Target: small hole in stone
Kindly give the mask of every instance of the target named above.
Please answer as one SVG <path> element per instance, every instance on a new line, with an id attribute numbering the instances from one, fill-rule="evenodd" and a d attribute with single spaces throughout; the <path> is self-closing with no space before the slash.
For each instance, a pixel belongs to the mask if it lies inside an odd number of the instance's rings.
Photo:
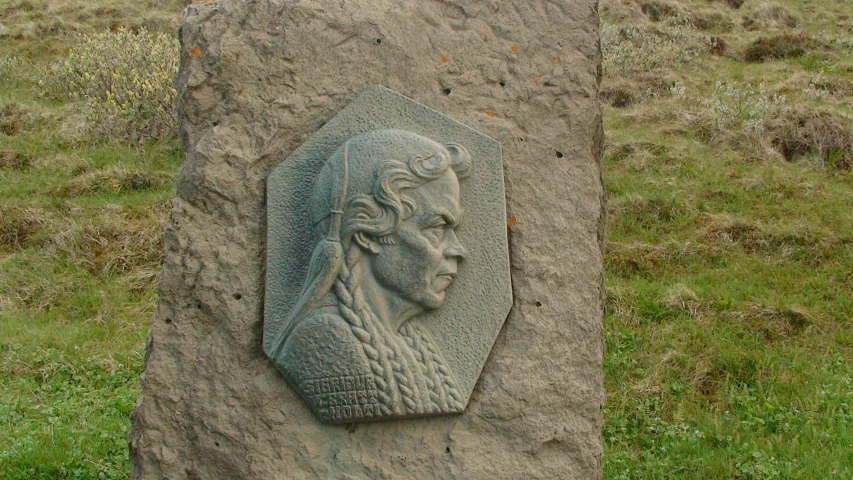
<path id="1" fill-rule="evenodd" d="M 379 38 L 375 39 L 375 45 L 380 45 L 382 42 L 383 41 Z"/>
<path id="2" fill-rule="evenodd" d="M 215 446 L 218 447 L 220 446 L 219 442 L 214 442 Z"/>
<path id="3" fill-rule="evenodd" d="M 538 307 L 541 307 L 542 306 L 541 302 L 539 302 L 537 301 L 535 305 Z"/>
<path id="4" fill-rule="evenodd" d="M 202 309 L 202 305 L 200 302 L 196 304 L 196 308 L 198 309 Z"/>
<path id="5" fill-rule="evenodd" d="M 452 92 L 452 89 L 449 87 L 447 87 L 443 89 L 442 90 L 443 95 L 447 96 L 448 95 Z"/>
<path id="6" fill-rule="evenodd" d="M 448 455 L 451 451 L 450 447 L 447 447 L 445 451 L 445 453 L 448 453 Z"/>
<path id="7" fill-rule="evenodd" d="M 501 87 L 505 87 L 506 85 L 507 84 L 503 81 L 499 82 L 499 84 Z"/>
<path id="8" fill-rule="evenodd" d="M 172 324 L 173 320 L 171 318 L 168 318 L 164 319 L 164 321 L 166 324 Z"/>
<path id="9" fill-rule="evenodd" d="M 556 157 L 559 158 L 563 158 L 564 154 L 562 152 L 558 151 L 556 151 Z"/>
<path id="10" fill-rule="evenodd" d="M 236 300 L 240 300 L 242 297 L 243 296 L 239 293 L 237 293 L 233 295 L 233 298 Z"/>

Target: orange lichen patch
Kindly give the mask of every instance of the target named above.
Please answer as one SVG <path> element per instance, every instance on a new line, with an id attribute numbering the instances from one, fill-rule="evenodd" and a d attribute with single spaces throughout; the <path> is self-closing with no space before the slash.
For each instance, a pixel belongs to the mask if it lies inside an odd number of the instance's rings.
<path id="1" fill-rule="evenodd" d="M 558 55 L 557 55 L 553 57 L 553 61 L 558 62 L 558 63 L 562 61 L 560 56 Z"/>
<path id="2" fill-rule="evenodd" d="M 441 58 L 441 63 L 447 63 L 449 59 L 449 56 L 447 55 L 443 55 Z"/>
<path id="3" fill-rule="evenodd" d="M 536 83 L 542 82 L 540 81 L 543 79 L 543 75 L 538 75 L 535 80 L 536 80 Z"/>
<path id="4" fill-rule="evenodd" d="M 196 58 L 200 56 L 201 56 L 202 52 L 200 48 L 196 47 L 193 47 L 189 52 L 189 56 L 192 58 Z"/>
<path id="5" fill-rule="evenodd" d="M 232 59 L 229 57 L 224 57 L 223 60 L 223 62 L 228 64 L 232 63 Z"/>
<path id="6" fill-rule="evenodd" d="M 511 47 L 511 51 L 516 52 L 520 49 L 520 48 L 519 44 L 513 44 Z"/>
<path id="7" fill-rule="evenodd" d="M 507 220 L 507 227 L 509 228 L 517 224 L 517 220 L 516 218 L 512 218 Z"/>
<path id="8" fill-rule="evenodd" d="M 498 114 L 494 111 L 490 110 L 486 110 L 485 113 L 487 116 L 492 117 L 496 117 L 497 115 Z"/>

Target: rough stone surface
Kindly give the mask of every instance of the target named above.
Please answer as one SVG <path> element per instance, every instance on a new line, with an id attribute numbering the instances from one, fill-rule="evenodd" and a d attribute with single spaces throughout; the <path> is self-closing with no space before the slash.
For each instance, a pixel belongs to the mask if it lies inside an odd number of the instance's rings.
<path id="1" fill-rule="evenodd" d="M 358 0 L 344 2 L 231 0 L 199 3 L 188 8 L 182 30 L 181 109 L 187 158 L 165 234 L 166 254 L 161 282 L 161 301 L 152 326 L 142 395 L 134 414 L 130 443 L 135 478 L 394 479 L 593 479 L 601 477 L 602 371 L 602 259 L 604 243 L 603 191 L 600 176 L 602 133 L 597 98 L 600 58 L 595 0 L 509 1 L 424 0 L 420 1 Z M 262 350 L 265 237 L 265 179 L 271 170 L 369 85 L 384 85 L 497 139 L 503 147 L 514 303 L 463 415 L 352 425 L 322 425 L 276 371 Z"/>

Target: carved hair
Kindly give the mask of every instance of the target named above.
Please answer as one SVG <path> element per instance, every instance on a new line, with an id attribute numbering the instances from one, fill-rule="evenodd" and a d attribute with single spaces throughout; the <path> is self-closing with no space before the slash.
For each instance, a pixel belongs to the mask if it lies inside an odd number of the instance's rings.
<path id="1" fill-rule="evenodd" d="M 410 190 L 441 177 L 450 168 L 460 180 L 466 178 L 470 167 L 471 157 L 463 147 L 452 143 L 440 146 L 436 143 L 436 150 L 419 155 L 413 155 L 401 160 L 390 159 L 382 161 L 375 170 L 375 181 L 370 192 L 353 193 L 349 195 L 343 209 L 343 222 L 340 237 L 345 247 L 355 232 L 363 232 L 376 238 L 381 242 L 388 242 L 387 236 L 395 232 L 401 222 L 413 214 L 416 207 L 415 202 L 406 194 L 406 190 Z M 328 231 L 329 214 L 315 221 L 315 234 L 322 239 Z"/>

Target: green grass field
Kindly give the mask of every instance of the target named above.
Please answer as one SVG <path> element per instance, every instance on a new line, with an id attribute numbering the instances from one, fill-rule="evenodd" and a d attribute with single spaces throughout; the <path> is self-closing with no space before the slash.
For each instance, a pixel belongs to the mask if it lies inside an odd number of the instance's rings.
<path id="1" fill-rule="evenodd" d="M 853 4 L 845 0 L 768 1 L 759 0 L 601 0 L 602 44 L 605 55 L 602 97 L 607 144 L 603 163 L 608 195 L 609 243 L 607 253 L 605 479 L 853 479 L 853 62 Z M 0 360 L 0 479 L 125 479 L 129 470 L 126 439 L 143 363 L 145 335 L 155 306 L 162 226 L 184 154 L 175 137 L 129 133 L 107 140 L 87 98 L 57 93 L 51 66 L 69 58 L 86 35 L 127 30 L 175 35 L 183 1 L 11 0 L 0 6 Z"/>

